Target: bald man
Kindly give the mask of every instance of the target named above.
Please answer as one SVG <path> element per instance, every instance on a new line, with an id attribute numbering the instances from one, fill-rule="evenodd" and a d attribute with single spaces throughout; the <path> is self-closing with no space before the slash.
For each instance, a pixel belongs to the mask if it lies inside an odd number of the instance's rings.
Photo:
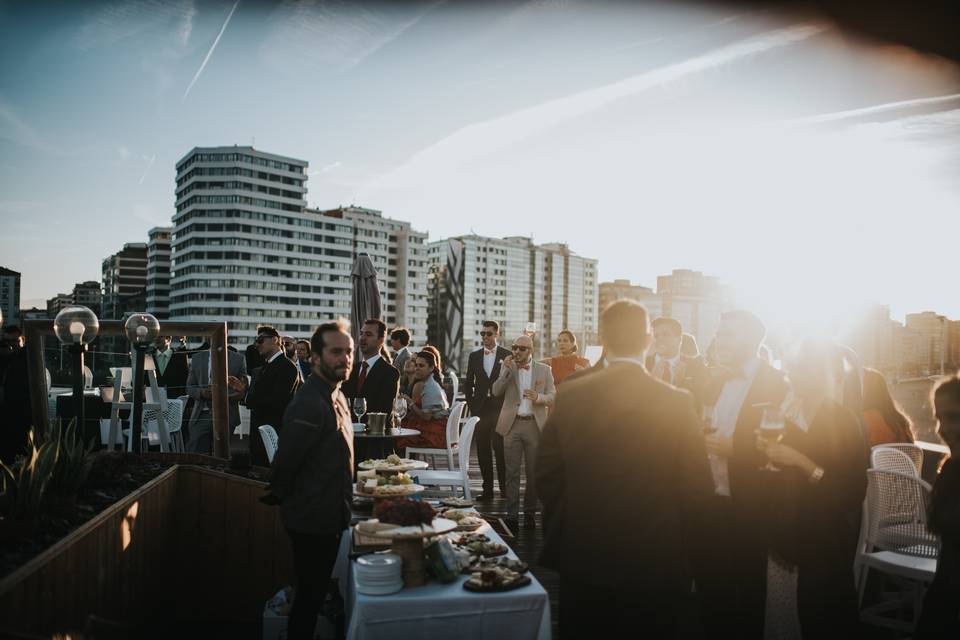
<path id="1" fill-rule="evenodd" d="M 526 476 L 526 487 L 524 497 L 524 529 L 535 529 L 535 513 L 537 509 L 537 499 L 534 483 L 534 465 L 542 429 L 547 419 L 547 407 L 554 402 L 555 390 L 551 368 L 547 365 L 532 360 L 533 341 L 529 336 L 523 335 L 514 340 L 512 347 L 512 355 L 504 358 L 499 376 L 492 386 L 493 395 L 504 400 L 495 431 L 504 438 L 506 473 L 507 525 L 515 529 L 519 520 L 521 463 Z"/>

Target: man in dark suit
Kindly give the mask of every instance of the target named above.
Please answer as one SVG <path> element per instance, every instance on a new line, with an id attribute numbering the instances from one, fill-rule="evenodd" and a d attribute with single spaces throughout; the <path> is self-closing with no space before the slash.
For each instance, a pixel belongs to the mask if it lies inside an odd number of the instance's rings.
<path id="1" fill-rule="evenodd" d="M 393 364 L 396 369 L 402 373 L 405 362 L 412 356 L 410 348 L 411 335 L 409 330 L 404 327 L 397 327 L 392 330 L 390 334 L 390 343 L 393 350 Z"/>
<path id="2" fill-rule="evenodd" d="M 311 375 L 311 348 L 310 341 L 301 339 L 296 341 L 295 347 L 296 351 L 296 363 L 300 370 L 301 376 L 301 380 L 304 381 Z"/>
<path id="3" fill-rule="evenodd" d="M 705 542 L 692 557 L 705 630 L 710 637 L 763 638 L 768 548 L 773 524 L 770 474 L 761 469 L 767 461 L 757 447 L 756 437 L 765 407 L 780 406 L 788 390 L 783 374 L 756 356 L 765 335 L 765 326 L 750 312 L 738 310 L 724 313 L 721 317 L 715 341 L 719 369 L 713 371 L 703 402 L 712 409 L 712 433 L 705 436 L 714 483 L 714 495 L 708 508 L 708 517 L 702 530 Z"/>
<path id="4" fill-rule="evenodd" d="M 289 617 L 288 636 L 291 640 L 312 639 L 317 617 L 324 601 L 338 551 L 341 532 L 349 526 L 353 465 L 353 434 L 350 416 L 340 385 L 350 375 L 353 356 L 353 342 L 344 324 L 334 322 L 321 325 L 312 337 L 311 346 L 314 353 L 313 372 L 285 412 L 276 455 L 271 468 L 271 491 L 275 502 L 280 501 L 281 519 L 290 537 L 296 581 L 296 597 Z"/>
<path id="5" fill-rule="evenodd" d="M 157 379 L 158 386 L 167 389 L 167 398 L 173 399 L 186 394 L 186 387 L 189 370 L 189 363 L 185 352 L 171 349 L 172 336 L 159 336 L 155 343 L 155 350 L 150 356 L 153 362 L 153 366 Z"/>
<path id="6" fill-rule="evenodd" d="M 699 422 L 689 393 L 652 378 L 644 368 L 644 354 L 650 343 L 645 307 L 633 301 L 620 300 L 606 308 L 600 320 L 601 340 L 606 350 L 608 367 L 572 383 L 565 381 L 542 433 L 536 465 L 536 489 L 543 503 L 545 540 L 541 563 L 560 572 L 561 624 L 565 637 L 595 636 L 597 622 L 601 620 L 607 636 L 669 638 L 675 635 L 684 586 L 685 531 L 699 521 L 713 488 Z"/>
<path id="7" fill-rule="evenodd" d="M 654 377 L 677 387 L 689 390 L 700 403 L 709 380 L 709 373 L 700 358 L 681 354 L 681 344 L 683 337 L 682 325 L 675 318 L 659 317 L 651 323 L 653 339 L 653 353 L 646 357 L 646 368 Z"/>
<path id="8" fill-rule="evenodd" d="M 367 413 L 385 413 L 390 414 L 393 410 L 393 403 L 399 391 L 399 371 L 393 367 L 384 347 L 386 336 L 386 326 L 380 319 L 368 319 L 364 324 L 359 335 L 358 343 L 361 360 L 354 368 L 350 377 L 343 386 L 343 393 L 349 400 L 359 397 L 365 398 L 367 403 Z"/>
<path id="9" fill-rule="evenodd" d="M 512 355 L 511 351 L 498 345 L 499 331 L 499 324 L 492 320 L 484 320 L 480 334 L 482 347 L 470 354 L 464 386 L 464 394 L 471 414 L 480 418 L 475 430 L 475 440 L 477 444 L 477 453 L 482 479 L 482 493 L 478 496 L 478 500 L 490 500 L 493 496 L 493 458 L 495 453 L 498 484 L 501 494 L 505 496 L 506 486 L 506 468 L 503 437 L 495 432 L 504 399 L 495 397 L 492 392 L 493 382 L 499 378 L 502 360 Z"/>
<path id="10" fill-rule="evenodd" d="M 298 369 L 284 354 L 281 345 L 281 338 L 276 329 L 270 326 L 263 326 L 258 329 L 256 342 L 260 356 L 264 359 L 265 364 L 253 373 L 253 377 L 246 395 L 245 403 L 251 412 L 250 423 L 250 441 L 251 463 L 260 466 L 269 466 L 269 461 L 259 431 L 261 425 L 272 425 L 282 440 L 283 435 L 281 426 L 284 412 L 299 387 L 300 381 Z"/>

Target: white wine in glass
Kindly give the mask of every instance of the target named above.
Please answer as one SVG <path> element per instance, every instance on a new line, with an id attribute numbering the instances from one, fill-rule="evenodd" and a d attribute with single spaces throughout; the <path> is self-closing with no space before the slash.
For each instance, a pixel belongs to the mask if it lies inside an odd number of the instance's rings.
<path id="1" fill-rule="evenodd" d="M 779 443 L 783 438 L 785 431 L 785 419 L 782 411 L 778 408 L 768 408 L 764 409 L 759 431 L 758 432 L 759 438 L 768 445 Z M 762 469 L 776 472 L 781 470 L 769 461 Z"/>
<path id="2" fill-rule="evenodd" d="M 353 401 L 353 408 L 354 412 L 357 417 L 358 423 L 367 411 L 367 403 L 365 398 L 361 397 L 356 397 Z"/>

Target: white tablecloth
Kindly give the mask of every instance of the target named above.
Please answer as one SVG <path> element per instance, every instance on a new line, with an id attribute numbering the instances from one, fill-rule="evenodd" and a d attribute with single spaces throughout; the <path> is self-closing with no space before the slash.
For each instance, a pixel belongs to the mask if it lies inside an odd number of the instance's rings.
<path id="1" fill-rule="evenodd" d="M 422 638 L 455 638 L 459 640 L 470 640 L 551 639 L 551 623 L 549 599 L 545 590 L 533 575 L 531 584 L 515 590 L 501 593 L 475 593 L 467 591 L 462 587 L 468 576 L 461 576 L 452 583 L 444 584 L 432 580 L 425 586 L 404 589 L 397 593 L 383 596 L 370 596 L 358 593 L 352 562 L 348 559 L 352 535 L 349 530 L 343 535 L 334 574 L 339 580 L 347 617 L 346 640 L 390 640 Z M 477 531 L 486 534 L 493 541 L 503 543 L 502 538 L 487 525 Z M 517 557 L 510 549 L 509 557 Z"/>

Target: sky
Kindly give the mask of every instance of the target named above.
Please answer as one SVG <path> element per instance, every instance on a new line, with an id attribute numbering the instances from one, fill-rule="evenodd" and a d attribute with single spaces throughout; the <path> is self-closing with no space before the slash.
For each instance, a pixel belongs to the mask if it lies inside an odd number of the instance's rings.
<path id="1" fill-rule="evenodd" d="M 860 39 L 814 14 L 784 13 L 715 4 L 570 1 L 353 3 L 314 0 L 42 3 L 0 1 L 0 265 L 22 272 L 23 306 L 34 305 L 82 280 L 100 279 L 100 261 L 128 242 L 145 242 L 147 228 L 169 224 L 173 212 L 175 163 L 194 146 L 244 145 L 309 161 L 308 203 L 325 208 L 351 204 L 379 209 L 430 234 L 431 241 L 464 233 L 532 236 L 536 242 L 564 242 L 581 255 L 598 258 L 601 281 L 623 277 L 647 286 L 677 267 L 718 276 L 733 288 L 740 303 L 775 321 L 817 324 L 850 317 L 866 303 L 889 303 L 895 317 L 928 308 L 960 319 L 960 297 L 942 274 L 956 263 L 960 225 L 960 71 L 957 64 L 899 46 Z"/>

